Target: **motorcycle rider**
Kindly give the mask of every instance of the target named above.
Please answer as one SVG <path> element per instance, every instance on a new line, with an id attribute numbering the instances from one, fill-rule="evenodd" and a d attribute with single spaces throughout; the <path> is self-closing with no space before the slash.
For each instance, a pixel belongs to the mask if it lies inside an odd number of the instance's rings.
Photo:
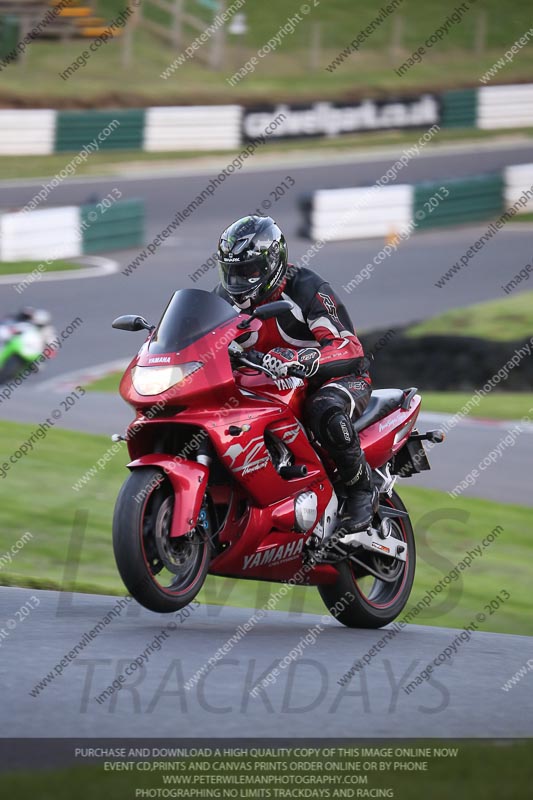
<path id="1" fill-rule="evenodd" d="M 41 309 L 36 309 L 27 305 L 14 314 L 13 319 L 18 322 L 27 322 L 39 327 L 43 327 L 51 323 L 51 317 L 48 311 Z"/>
<path id="2" fill-rule="evenodd" d="M 0 342 L 4 343 L 10 340 L 14 335 L 23 333 L 28 330 L 34 331 L 39 338 L 41 343 L 38 347 L 43 350 L 52 342 L 56 334 L 52 321 L 52 317 L 48 311 L 43 309 L 37 309 L 28 306 L 19 310 L 0 319 Z"/>
<path id="3" fill-rule="evenodd" d="M 371 381 L 368 371 L 368 362 L 347 311 L 327 281 L 309 269 L 289 266 L 287 244 L 283 233 L 272 218 L 252 215 L 237 220 L 224 230 L 219 240 L 218 251 L 220 283 L 214 291 L 238 309 L 252 312 L 258 305 L 280 299 L 287 299 L 293 302 L 292 310 L 274 319 L 265 320 L 260 331 L 247 334 L 238 341 L 245 348 L 255 348 L 266 353 L 263 363 L 279 378 L 286 377 L 289 366 L 300 365 L 309 381 L 309 391 L 305 408 L 305 423 L 335 463 L 347 497 L 343 512 L 335 532 L 339 537 L 368 528 L 377 507 L 377 492 L 373 485 L 371 473 L 352 423 L 360 417 L 369 402 L 371 394 Z"/>

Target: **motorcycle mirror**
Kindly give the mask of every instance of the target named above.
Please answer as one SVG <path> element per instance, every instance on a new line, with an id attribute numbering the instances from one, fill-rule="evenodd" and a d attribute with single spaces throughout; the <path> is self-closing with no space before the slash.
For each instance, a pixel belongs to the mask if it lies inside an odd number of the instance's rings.
<path id="1" fill-rule="evenodd" d="M 155 326 L 149 324 L 142 316 L 136 315 L 122 315 L 115 319 L 112 324 L 113 328 L 132 332 L 146 329 L 144 330 L 152 331 Z"/>
<path id="2" fill-rule="evenodd" d="M 257 307 L 248 318 L 242 321 L 238 326 L 239 329 L 243 329 L 248 328 L 254 319 L 264 320 L 278 316 L 289 311 L 293 308 L 293 302 L 286 300 L 279 300 Z"/>

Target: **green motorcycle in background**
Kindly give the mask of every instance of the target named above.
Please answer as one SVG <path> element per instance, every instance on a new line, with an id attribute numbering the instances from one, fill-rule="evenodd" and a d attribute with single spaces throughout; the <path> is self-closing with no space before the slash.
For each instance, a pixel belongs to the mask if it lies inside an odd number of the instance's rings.
<path id="1" fill-rule="evenodd" d="M 46 310 L 25 309 L 10 318 L 0 321 L 0 384 L 16 378 L 23 370 L 30 368 L 37 373 L 38 367 L 35 361 L 42 355 L 48 344 L 55 338 L 55 331 L 51 323 L 51 316 Z"/>

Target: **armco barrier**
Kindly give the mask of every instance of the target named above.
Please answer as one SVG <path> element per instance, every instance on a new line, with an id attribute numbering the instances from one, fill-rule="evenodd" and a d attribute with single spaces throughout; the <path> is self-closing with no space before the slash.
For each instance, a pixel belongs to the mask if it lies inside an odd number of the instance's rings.
<path id="1" fill-rule="evenodd" d="M 486 219 L 495 216 L 503 211 L 504 203 L 504 181 L 502 175 L 488 175 L 471 178 L 448 180 L 436 182 L 425 182 L 414 186 L 414 201 L 413 212 L 419 229 L 432 228 L 438 226 L 453 225 Z M 433 206 L 431 212 L 427 204 L 440 189 L 443 185 L 448 191 L 448 195 Z"/>
<path id="2" fill-rule="evenodd" d="M 0 155 L 47 155 L 54 152 L 55 144 L 55 133 L 56 111 L 52 110 L 0 110 Z"/>
<path id="3" fill-rule="evenodd" d="M 533 164 L 523 164 L 521 165 L 511 166 L 504 168 L 505 192 L 505 206 L 509 207 L 516 203 L 529 190 L 533 187 Z M 533 212 L 533 197 L 529 197 L 527 204 L 521 208 L 519 213 L 528 213 Z"/>
<path id="4" fill-rule="evenodd" d="M 300 208 L 304 214 L 304 235 L 309 235 L 314 239 L 338 240 L 379 236 L 386 236 L 391 230 L 400 228 L 408 224 L 412 214 L 413 200 L 413 188 L 407 184 L 387 187 L 365 187 L 350 189 L 327 190 L 319 191 L 302 199 Z"/>
<path id="5" fill-rule="evenodd" d="M 118 201 L 103 211 L 99 205 L 89 206 L 69 206 L 26 212 L 14 212 L 0 213 L 0 260 L 5 261 L 54 259 L 77 257 L 81 255 L 139 246 L 143 241 L 144 206 L 141 200 Z"/>
<path id="6" fill-rule="evenodd" d="M 78 151 L 96 140 L 99 149 L 125 149 L 154 152 L 203 151 L 235 150 L 251 139 L 263 134 L 266 127 L 282 109 L 286 116 L 272 134 L 272 140 L 343 136 L 389 130 L 427 129 L 437 122 L 442 128 L 495 129 L 533 127 L 533 83 L 529 84 L 487 86 L 442 92 L 438 95 L 426 92 L 416 97 L 367 98 L 349 103 L 321 101 L 246 108 L 236 105 L 190 106 L 167 106 L 142 109 L 98 111 L 0 110 L 0 155 L 45 154 L 56 152 Z M 119 122 L 111 134 L 98 138 L 114 121 Z"/>
<path id="7" fill-rule="evenodd" d="M 144 207 L 142 202 L 138 200 L 125 200 L 114 204 L 102 214 L 98 214 L 98 207 L 93 205 L 85 205 L 81 207 L 81 216 L 83 236 L 83 254 L 89 254 L 116 249 L 123 249 L 142 245 L 144 238 Z"/>
<path id="8" fill-rule="evenodd" d="M 82 236 L 79 221 L 79 210 L 75 205 L 23 213 L 19 212 L 0 214 L 0 258 L 4 261 L 21 261 L 27 259 L 63 258 L 82 255 Z"/>
<path id="9" fill-rule="evenodd" d="M 195 151 L 234 150 L 242 146 L 241 127 L 242 107 L 235 105 L 218 106 L 193 106 L 97 111 L 57 111 L 50 109 L 22 110 L 0 110 L 0 155 L 47 154 L 58 152 L 79 152 L 94 142 L 96 146 L 90 151 L 102 150 L 171 151 Z"/>
<path id="10" fill-rule="evenodd" d="M 146 110 L 144 134 L 144 151 L 202 151 L 236 149 L 240 146 L 241 140 L 240 132 L 242 108 L 235 105 L 221 106 L 171 107 L 150 108 Z"/>
<path id="11" fill-rule="evenodd" d="M 299 207 L 303 217 L 303 225 L 300 229 L 301 235 L 317 240 L 352 239 L 382 237 L 406 230 L 412 220 L 416 225 L 415 231 L 448 225 L 454 225 L 484 220 L 497 216 L 522 199 L 515 213 L 524 213 L 533 210 L 533 163 L 507 167 L 500 173 L 408 185 L 382 187 L 372 186 L 318 191 L 300 197 Z M 526 191 L 532 195 L 525 204 Z"/>
<path id="12" fill-rule="evenodd" d="M 481 87 L 478 91 L 478 102 L 477 127 L 481 129 L 495 129 L 516 128 L 533 126 L 533 84 L 524 84 L 522 85 L 498 86 Z"/>
<path id="13" fill-rule="evenodd" d="M 21 40 L 21 21 L 17 16 L 6 14 L 0 18 L 0 58 L 4 59 L 5 57 L 14 55 L 17 60 L 19 56 L 17 49 L 17 45 Z"/>
<path id="14" fill-rule="evenodd" d="M 80 151 L 85 146 L 94 141 L 99 149 L 125 149 L 138 150 L 143 148 L 144 110 L 139 110 L 93 111 L 60 111 L 57 115 L 55 137 L 55 152 Z"/>
<path id="15" fill-rule="evenodd" d="M 465 89 L 463 90 L 454 90 L 443 93 L 441 100 L 441 114 L 440 125 L 444 128 L 476 128 L 477 106 L 478 89 Z"/>

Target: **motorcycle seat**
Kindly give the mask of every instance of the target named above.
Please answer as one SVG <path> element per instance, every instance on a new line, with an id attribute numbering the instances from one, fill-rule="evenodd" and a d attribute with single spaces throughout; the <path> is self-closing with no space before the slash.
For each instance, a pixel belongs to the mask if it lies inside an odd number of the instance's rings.
<path id="1" fill-rule="evenodd" d="M 374 423 L 386 416 L 393 411 L 400 407 L 405 397 L 405 390 L 392 388 L 394 389 L 379 389 L 372 391 L 371 398 L 367 407 L 359 419 L 352 424 L 355 431 L 359 432 Z"/>

